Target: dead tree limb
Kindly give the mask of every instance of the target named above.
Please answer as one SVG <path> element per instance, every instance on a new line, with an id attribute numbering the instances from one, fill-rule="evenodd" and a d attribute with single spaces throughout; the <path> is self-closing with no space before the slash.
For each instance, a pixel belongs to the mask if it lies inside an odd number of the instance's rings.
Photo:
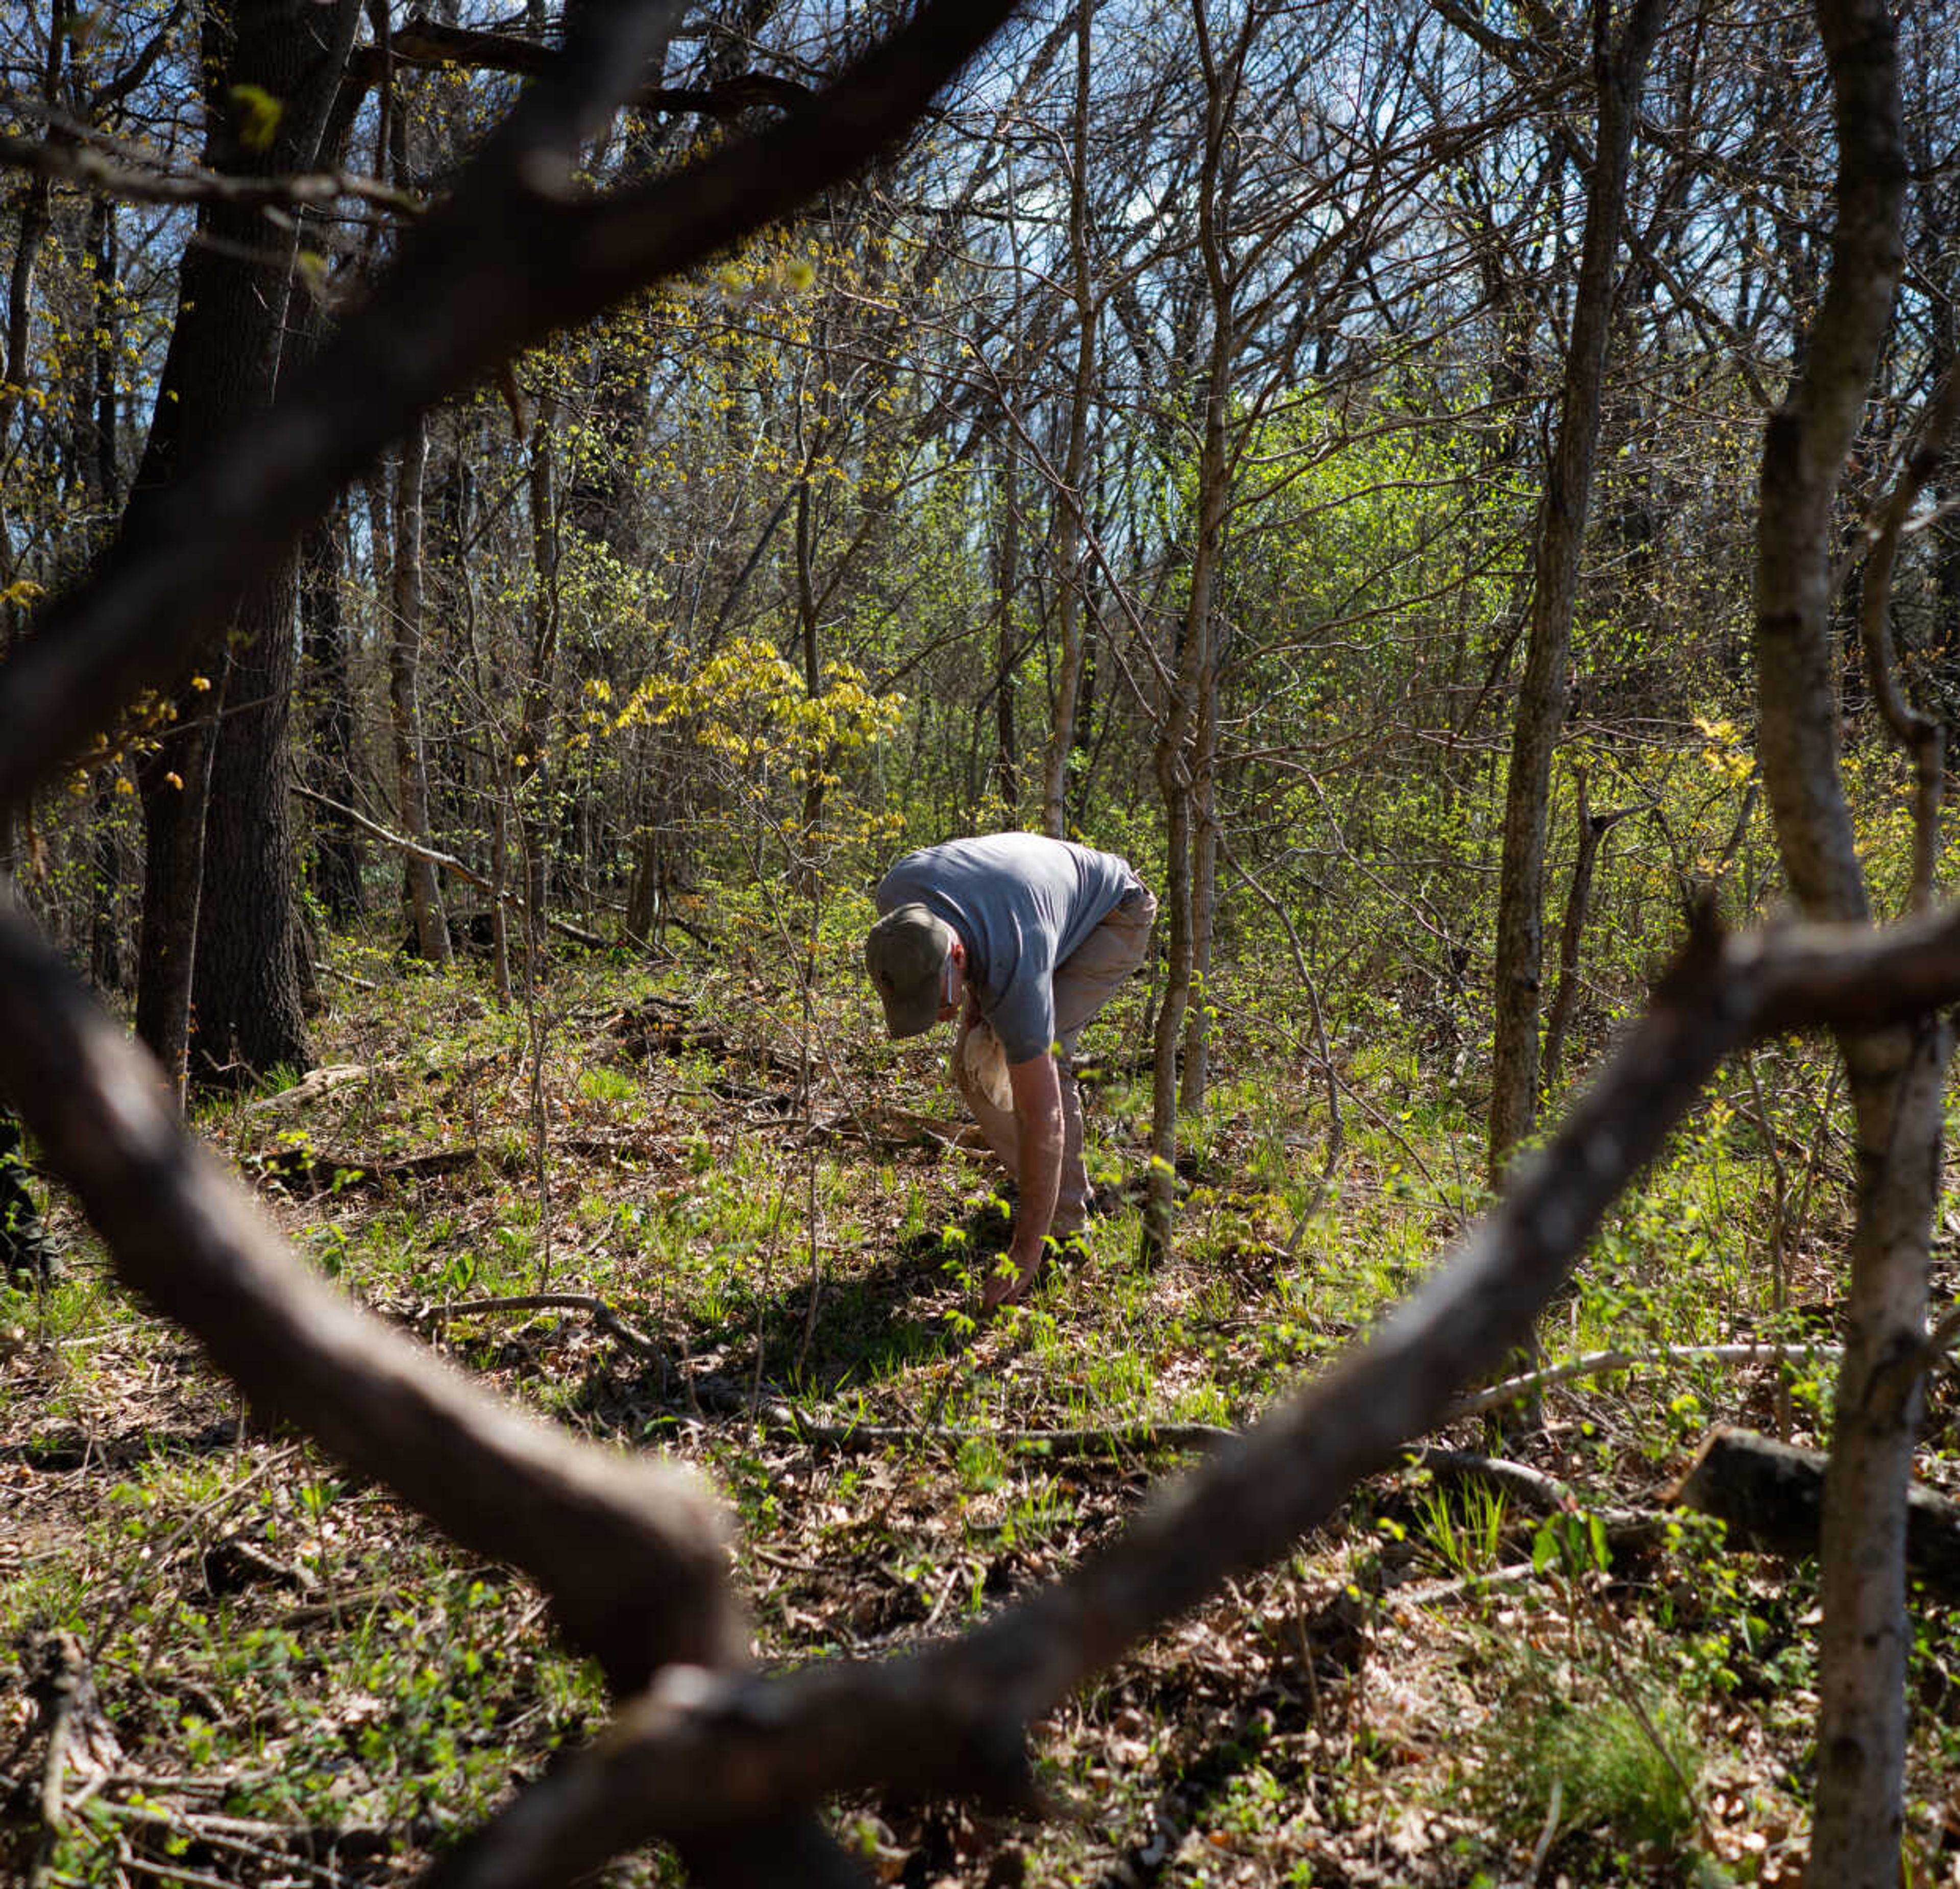
<path id="1" fill-rule="evenodd" d="M 398 28 L 392 36 L 391 57 L 400 65 L 438 68 L 453 65 L 533 77 L 549 69 L 556 49 L 539 41 L 508 33 L 465 27 L 418 17 Z M 638 111 L 698 114 L 721 121 L 759 108 L 796 109 L 810 100 L 810 88 L 796 80 L 768 72 L 748 72 L 712 86 L 691 87 L 643 84 L 627 94 L 625 102 Z M 366 50 L 370 65 L 379 68 L 378 47 Z"/>
<path id="2" fill-rule="evenodd" d="M 724 1579 L 723 1527 L 718 1506 L 701 1484 L 672 1467 L 587 1450 L 438 1366 L 425 1348 L 360 1309 L 293 1256 L 221 1165 L 180 1124 L 154 1066 L 83 992 L 9 900 L 0 910 L 0 1083 L 34 1102 L 23 1115 L 112 1248 L 123 1282 L 194 1334 L 255 1402 L 299 1425 L 347 1464 L 393 1488 L 461 1544 L 520 1567 L 549 1595 L 567 1639 L 600 1662 L 617 1688 L 630 1691 L 670 1660 L 715 1665 L 742 1652 L 745 1630 Z"/>
<path id="3" fill-rule="evenodd" d="M 1657 992 L 1653 1007 L 1545 1149 L 1517 1171 L 1511 1192 L 1376 1337 L 1163 1494 L 1113 1547 L 1071 1576 L 963 1637 L 887 1663 L 814 1667 L 777 1681 L 671 1672 L 625 1712 L 602 1743 L 530 1790 L 438 1872 L 444 1889 L 511 1889 L 568 1881 L 615 1852 L 659 1834 L 681 1837 L 708 1814 L 740 1821 L 835 1790 L 871 1786 L 923 1795 L 964 1792 L 1026 1804 L 1030 1789 L 1023 1759 L 1024 1728 L 1141 1637 L 1198 1602 L 1226 1579 L 1268 1562 L 1330 1514 L 1359 1477 L 1388 1468 L 1449 1407 L 1451 1386 L 1504 1356 L 1563 1279 L 1604 1209 L 1650 1156 L 1721 1059 L 1751 1038 L 1799 1026 L 1949 1001 L 1960 988 L 1960 913 L 1874 934 L 1859 927 L 1793 930 L 1695 946 Z"/>
<path id="4" fill-rule="evenodd" d="M 376 180 L 342 170 L 274 177 L 242 176 L 189 167 L 156 169 L 122 164 L 89 147 L 0 134 L 0 170 L 16 170 L 63 184 L 88 194 L 130 202 L 180 206 L 213 202 L 290 211 L 330 206 L 346 197 L 407 217 L 420 215 L 425 205 L 412 195 Z"/>
<path id="5" fill-rule="evenodd" d="M 1741 1343 L 1702 1346 L 1665 1346 L 1640 1351 L 1611 1350 L 1585 1353 L 1519 1375 L 1460 1398 L 1450 1407 L 1450 1420 L 1458 1420 L 1523 1400 L 1555 1385 L 1576 1380 L 1682 1363 L 1768 1364 L 1838 1360 L 1842 1349 L 1834 1344 Z"/>
<path id="6" fill-rule="evenodd" d="M 964 1637 L 885 1665 L 826 1666 L 765 1682 L 737 1669 L 716 1517 L 698 1490 L 670 1471 L 579 1447 L 484 1396 L 303 1269 L 175 1118 L 154 1071 L 11 907 L 0 911 L 0 1079 L 110 1245 L 123 1279 L 194 1332 L 250 1394 L 301 1423 L 344 1460 L 394 1487 L 462 1542 L 524 1568 L 545 1588 L 573 1643 L 593 1651 L 623 1689 L 664 1663 L 664 1674 L 592 1751 L 532 1788 L 441 1873 L 467 1885 L 560 1884 L 655 1835 L 676 1841 L 711 1881 L 737 1881 L 758 1860 L 746 1833 L 768 1833 L 770 1881 L 838 1881 L 838 1856 L 813 1842 L 804 1811 L 829 1791 L 865 1786 L 1032 1803 L 1024 1729 L 1097 1669 L 1232 1577 L 1271 1560 L 1447 1413 L 1456 1386 L 1501 1360 L 1567 1274 L 1602 1213 L 1651 1156 L 1722 1058 L 1752 1038 L 1809 1024 L 1884 1024 L 1960 998 L 1960 911 L 1892 927 L 1800 927 L 1695 943 L 1658 990 L 1650 1012 L 1503 1201 L 1370 1342 L 1165 1493 L 1112 1547 L 1068 1578 Z"/>
<path id="7" fill-rule="evenodd" d="M 832 1883 L 848 1875 L 806 1812 L 827 1791 L 859 1784 L 1032 1803 L 1026 1725 L 1144 1635 L 1285 1549 L 1446 1410 L 1456 1385 L 1504 1356 L 1565 1277 L 1605 1208 L 1649 1159 L 1722 1058 L 1755 1036 L 1820 1022 L 1842 1031 L 1901 1025 L 1960 997 L 1960 917 L 1698 943 L 1657 993 L 1653 1009 L 1542 1153 L 1518 1164 L 1510 1194 L 1369 1344 L 1168 1491 L 1112 1547 L 1068 1579 L 963 1637 L 883 1665 L 818 1666 L 770 1683 L 743 1673 L 712 1506 L 673 1472 L 583 1449 L 486 1398 L 302 1270 L 181 1127 L 151 1069 L 12 909 L 0 914 L 0 1078 L 109 1242 L 124 1280 L 198 1334 L 222 1367 L 355 1467 L 388 1482 L 463 1542 L 523 1567 L 546 1591 L 570 1639 L 599 1656 L 619 1689 L 661 1674 L 593 1749 L 530 1789 L 441 1872 L 453 1883 L 563 1883 L 648 1836 L 670 1836 L 708 1881 Z M 594 200 L 573 183 L 578 155 L 672 27 L 678 8 L 587 0 L 565 48 L 361 313 L 268 414 L 184 475 L 81 590 L 55 608 L 0 678 L 0 806 L 16 803 L 143 687 L 164 685 L 211 621 L 352 475 L 417 414 L 535 339 L 745 235 L 850 173 L 907 126 L 1011 11 L 1007 0 L 934 0 L 803 109 L 666 180 Z M 1833 0 L 1833 17 L 1873 10 Z"/>
<path id="8" fill-rule="evenodd" d="M 289 784 L 291 792 L 343 819 L 393 849 L 445 870 L 512 909 L 521 909 L 526 902 L 522 894 L 501 889 L 490 876 L 482 873 L 454 855 L 423 844 L 374 821 L 352 808 L 294 781 Z M 605 949 L 609 941 L 597 933 L 563 920 L 546 917 L 546 928 L 589 949 Z"/>
<path id="9" fill-rule="evenodd" d="M 1725 1522 L 1732 1544 L 1790 1557 L 1815 1555 L 1819 1543 L 1827 1455 L 1736 1428 L 1723 1428 L 1709 1435 L 1675 1492 L 1675 1501 Z M 1946 1598 L 1960 1595 L 1960 1503 L 1914 1482 L 1908 1488 L 1905 1557 L 1909 1569 Z"/>

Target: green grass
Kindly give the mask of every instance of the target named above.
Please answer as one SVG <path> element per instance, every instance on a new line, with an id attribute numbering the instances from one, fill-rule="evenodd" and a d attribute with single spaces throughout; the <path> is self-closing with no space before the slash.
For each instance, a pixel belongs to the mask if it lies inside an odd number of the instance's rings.
<path id="1" fill-rule="evenodd" d="M 1611 1856 L 1643 1849 L 1677 1855 L 1690 1843 L 1698 1824 L 1694 1789 L 1702 1766 L 1701 1754 L 1678 1708 L 1643 1682 L 1618 1672 L 1604 1676 L 1534 1661 L 1513 1686 L 1481 1740 L 1475 1791 L 1519 1843 L 1529 1844 L 1549 1828 L 1554 1841 L 1580 1839 L 1588 1854 Z"/>

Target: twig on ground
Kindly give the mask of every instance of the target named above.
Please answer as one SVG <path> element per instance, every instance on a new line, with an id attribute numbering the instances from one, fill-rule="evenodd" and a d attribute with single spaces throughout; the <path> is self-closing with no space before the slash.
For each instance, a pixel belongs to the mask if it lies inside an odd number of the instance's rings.
<path id="1" fill-rule="evenodd" d="M 48 1746 L 43 1762 L 38 1805 L 43 1827 L 49 1833 L 59 1833 L 66 1825 L 64 1785 L 69 1741 L 82 1690 L 88 1684 L 87 1668 L 78 1643 L 72 1635 L 63 1633 L 54 1636 L 52 1658 L 56 1670 L 47 1678 Z"/>
<path id="2" fill-rule="evenodd" d="M 1834 1344 L 1734 1344 L 1725 1345 L 1664 1347 L 1640 1352 L 1610 1350 L 1591 1353 L 1513 1377 L 1461 1398 L 1451 1405 L 1444 1420 L 1454 1422 L 1516 1401 L 1548 1386 L 1577 1379 L 1683 1363 L 1736 1363 L 1834 1360 L 1841 1356 L 1841 1347 Z"/>
<path id="3" fill-rule="evenodd" d="M 1483 1572 L 1390 1590 L 1380 1597 L 1382 1604 L 1391 1611 L 1436 1605 L 1448 1601 L 1495 1588 L 1507 1588 L 1526 1585 L 1537 1577 L 1537 1570 L 1529 1563 L 1510 1564 Z"/>
<path id="4" fill-rule="evenodd" d="M 357 988 L 371 992 L 377 991 L 380 987 L 374 981 L 365 978 L 322 960 L 311 960 L 313 969 L 321 975 L 333 977 Z"/>
<path id="5" fill-rule="evenodd" d="M 1528 1885 L 1537 1885 L 1559 1828 L 1563 1805 L 1564 1785 L 1562 1778 L 1554 1776 L 1550 1788 L 1546 1817 L 1534 1848 L 1525 1880 Z"/>

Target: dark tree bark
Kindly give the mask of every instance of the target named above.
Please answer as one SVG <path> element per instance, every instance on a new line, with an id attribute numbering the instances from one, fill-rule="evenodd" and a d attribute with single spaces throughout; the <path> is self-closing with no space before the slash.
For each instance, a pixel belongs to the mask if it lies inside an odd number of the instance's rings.
<path id="1" fill-rule="evenodd" d="M 1166 812 L 1165 921 L 1166 980 L 1153 1039 L 1152 1148 L 1144 1237 L 1153 1250 L 1168 1249 L 1175 1194 L 1180 1048 L 1186 1060 L 1204 1052 L 1202 1026 L 1186 1032 L 1201 940 L 1208 932 L 1204 828 L 1210 807 L 1206 752 L 1215 681 L 1212 617 L 1230 509 L 1231 473 L 1227 436 L 1238 334 L 1226 234 L 1234 95 L 1252 28 L 1249 17 L 1224 68 L 1214 56 L 1203 0 L 1193 7 L 1205 78 L 1206 119 L 1198 188 L 1198 237 L 1210 304 L 1211 332 L 1200 396 L 1201 440 L 1195 487 L 1188 598 L 1180 628 L 1178 658 L 1158 731 L 1153 763 Z M 1197 1072 L 1185 1069 L 1182 1098 L 1186 1108 L 1202 1104 L 1202 1064 Z"/>
<path id="2" fill-rule="evenodd" d="M 1611 0 L 1596 0 L 1594 27 L 1598 126 L 1558 431 L 1542 507 L 1526 665 L 1516 710 L 1507 787 L 1494 963 L 1495 1021 L 1489 1127 L 1489 1172 L 1494 1186 L 1500 1178 L 1512 1149 L 1534 1128 L 1538 1091 L 1544 868 L 1548 804 L 1553 759 L 1569 700 L 1573 620 L 1592 477 L 1618 257 L 1638 92 L 1666 0 L 1634 0 L 1618 37 L 1611 31 Z"/>
<path id="3" fill-rule="evenodd" d="M 0 444 L 14 409 L 33 377 L 29 364 L 34 278 L 40 246 L 52 221 L 52 182 L 44 176 L 29 180 L 19 213 L 14 254 L 10 267 L 4 358 L 0 360 Z M 63 20 L 62 0 L 50 0 L 42 75 L 43 97 L 51 107 L 59 103 L 65 55 L 70 39 Z"/>
<path id="4" fill-rule="evenodd" d="M 182 715 L 202 706 L 192 678 L 214 682 L 228 670 L 222 717 L 192 717 L 169 731 L 140 771 L 146 831 L 145 912 L 138 1002 L 138 1027 L 168 1070 L 185 1070 L 195 1007 L 194 1076 L 220 1082 L 278 1064 L 304 1067 L 309 1059 L 298 976 L 293 851 L 285 781 L 295 654 L 292 628 L 294 564 L 290 551 L 253 578 L 220 638 L 208 641 L 171 689 Z M 157 494 L 235 421 L 272 401 L 285 336 L 297 234 L 290 221 L 217 202 L 201 213 L 199 240 L 186 245 L 179 280 L 178 312 L 131 512 L 153 508 Z M 200 49 L 206 78 L 205 164 L 232 175 L 312 169 L 351 46 L 358 0 L 324 8 L 298 0 L 239 0 L 206 11 Z M 276 122 L 266 123 L 262 100 L 277 101 Z"/>

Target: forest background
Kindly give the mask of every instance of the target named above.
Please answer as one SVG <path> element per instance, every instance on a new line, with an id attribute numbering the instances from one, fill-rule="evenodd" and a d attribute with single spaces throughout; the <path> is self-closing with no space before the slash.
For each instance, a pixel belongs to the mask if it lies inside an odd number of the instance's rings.
<path id="1" fill-rule="evenodd" d="M 1689 937 L 1865 909 L 1792 842 L 1795 781 L 1831 781 L 1872 911 L 1930 905 L 1959 637 L 1955 360 L 1955 45 L 1940 8 L 1898 23 L 1888 224 L 1845 177 L 1859 157 L 1831 57 L 1877 10 L 1748 5 L 1039 7 L 1012 21 L 901 143 L 566 327 L 544 224 L 488 220 L 504 250 L 511 321 L 565 330 L 382 429 L 325 511 L 255 563 L 169 673 L 111 692 L 85 742 L 18 694 L 3 840 L 45 934 L 135 1031 L 316 1264 L 479 1374 L 606 1439 L 656 1444 L 707 1468 L 740 1502 L 742 1588 L 771 1662 L 883 1650 L 1074 1564 L 1135 1510 L 1145 1471 L 1251 1415 L 1356 1334 L 1470 1226 Z M 1828 1798 L 1813 1564 L 1757 1558 L 1656 1497 L 1715 1420 L 1833 1442 L 1843 1257 L 1869 1224 L 1876 1119 L 1856 1045 L 1769 1032 L 1720 1067 L 1547 1325 L 1507 1471 L 1459 1406 L 1455 1450 L 1369 1487 L 1305 1545 L 1042 1722 L 1038 1760 L 1094 1815 L 1058 1832 L 854 1798 L 833 1822 L 906 1879 L 1792 1881 Z M 418 1861 L 603 1709 L 596 1681 L 555 1643 L 500 1553 L 438 1538 L 328 1457 L 234 1423 L 193 1353 L 115 1292 L 72 1208 L 66 1271 L 11 1297 L 5 1394 L 20 1662 L 8 1841 L 43 1881 L 362 1881 Z M 336 5 L 22 10 L 3 31 L 8 126 L 1 607 L 10 651 L 59 646 L 48 605 L 172 536 L 161 496 L 244 440 L 240 488 L 277 487 L 283 436 L 259 416 L 404 282 L 396 330 L 432 357 L 467 321 L 413 234 L 485 200 L 458 183 L 525 95 L 547 100 L 561 22 Z M 928 1057 L 873 1040 L 858 959 L 870 886 L 897 851 L 959 832 L 1027 825 L 1125 853 L 1160 891 L 1161 946 L 1102 1027 L 1092 1134 L 1114 1205 L 1080 1269 L 1023 1317 L 975 1331 L 975 1285 L 1003 1218 Z M 653 192 L 778 126 L 815 119 L 828 75 L 931 9 L 728 6 L 673 11 L 618 113 L 574 124 L 545 211 Z M 1763 640 L 1780 574 L 1765 422 L 1821 373 L 1837 269 L 1887 278 L 1829 536 L 1812 547 L 1825 680 Z M 1874 1711 L 1899 1723 L 1841 1794 L 1870 1881 L 1960 1872 L 1946 1600 L 1923 1588 Z M 1955 1484 L 1952 1390 L 1936 1375 L 1890 1413 L 1935 1487 Z M 1914 1307 L 1952 1297 L 1951 1229 L 1921 1187 Z M 1780 685 L 1828 739 L 1819 765 L 1774 752 Z M 93 1755 L 47 1700 L 96 1690 Z"/>

